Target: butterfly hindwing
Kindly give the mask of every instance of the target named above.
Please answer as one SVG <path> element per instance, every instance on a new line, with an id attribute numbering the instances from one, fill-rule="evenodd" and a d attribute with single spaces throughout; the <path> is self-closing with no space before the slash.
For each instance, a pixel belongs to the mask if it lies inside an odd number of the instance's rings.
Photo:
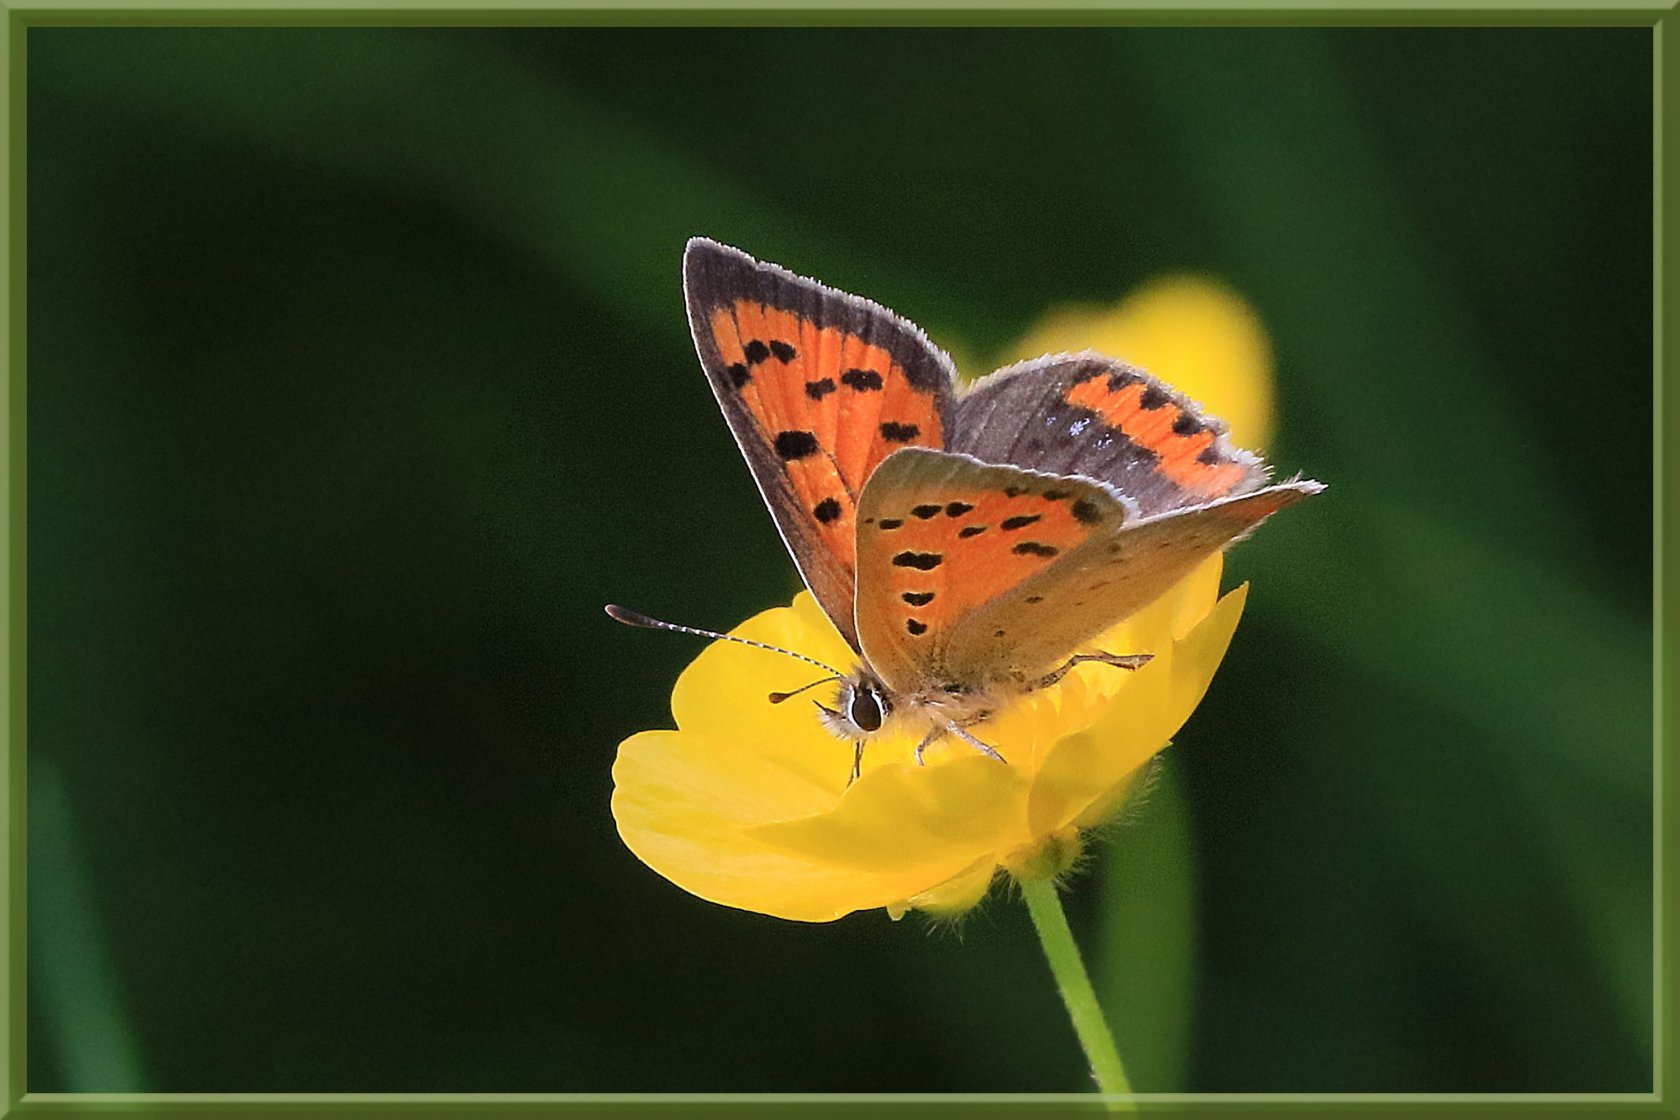
<path id="1" fill-rule="evenodd" d="M 954 372 L 948 357 L 932 345 L 917 327 L 874 303 L 842 293 L 712 241 L 696 238 L 689 243 L 684 260 L 684 284 L 691 330 L 711 386 L 804 580 L 837 627 L 856 646 L 853 610 L 857 501 L 881 461 L 902 447 L 943 447 L 953 405 Z"/>
<path id="2" fill-rule="evenodd" d="M 1077 554 L 1094 540 L 1110 536 L 1135 510 L 1109 488 L 1089 480 L 1060 478 L 1017 467 L 985 464 L 965 455 L 918 449 L 901 451 L 887 459 L 869 480 L 859 505 L 857 625 L 863 653 L 887 686 L 907 693 L 935 683 L 975 686 L 975 651 L 968 648 L 969 621 L 993 602 L 1051 571 L 1063 555 Z M 1027 636 L 1007 633 L 993 634 L 984 647 L 993 658 Z"/>
<path id="3" fill-rule="evenodd" d="M 1094 353 L 1053 355 L 1007 367 L 976 382 L 959 400 L 947 446 L 988 462 L 1008 462 L 1057 474 L 1085 476 L 1108 483 L 1135 500 L 1145 516 L 1254 491 L 1266 484 L 1269 472 L 1260 458 L 1229 443 L 1223 424 L 1180 393 L 1135 367 Z"/>

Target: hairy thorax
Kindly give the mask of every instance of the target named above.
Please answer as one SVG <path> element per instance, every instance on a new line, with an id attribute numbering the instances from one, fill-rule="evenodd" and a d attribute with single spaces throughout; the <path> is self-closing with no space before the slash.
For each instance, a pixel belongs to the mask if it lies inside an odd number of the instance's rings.
<path id="1" fill-rule="evenodd" d="M 860 665 L 841 680 L 834 707 L 819 704 L 825 728 L 838 737 L 848 741 L 873 738 L 884 733 L 907 733 L 924 736 L 954 728 L 966 728 L 985 721 L 1024 691 L 1020 684 L 1011 682 L 975 688 L 950 685 L 900 693 L 892 692 L 867 665 Z"/>

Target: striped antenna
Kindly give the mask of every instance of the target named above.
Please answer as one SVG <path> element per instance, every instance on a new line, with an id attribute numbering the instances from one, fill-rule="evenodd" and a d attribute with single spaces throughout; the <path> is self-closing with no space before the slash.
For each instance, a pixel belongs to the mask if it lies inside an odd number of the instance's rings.
<path id="1" fill-rule="evenodd" d="M 608 616 L 621 623 L 636 627 L 662 630 L 733 642 L 785 655 L 805 662 L 827 671 L 837 680 L 845 675 L 823 662 L 793 651 L 764 643 L 727 634 L 665 622 L 615 604 L 609 604 L 604 609 Z"/>

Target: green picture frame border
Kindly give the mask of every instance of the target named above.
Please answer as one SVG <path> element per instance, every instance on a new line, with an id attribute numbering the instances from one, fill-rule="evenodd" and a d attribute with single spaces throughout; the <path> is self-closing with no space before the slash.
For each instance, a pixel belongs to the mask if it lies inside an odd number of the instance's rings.
<path id="1" fill-rule="evenodd" d="M 794 6 L 783 0 L 737 0 L 725 7 L 706 0 L 625 0 L 618 4 L 531 0 L 475 8 L 447 0 L 347 4 L 309 0 L 241 6 L 226 0 L 176 0 L 166 3 L 59 0 L 0 0 L 0 56 L 6 63 L 0 141 L 9 163 L 0 185 L 4 225 L 0 332 L 8 367 L 0 427 L 7 435 L 0 514 L 7 531 L 0 609 L 6 635 L 0 668 L 0 711 L 5 733 L 0 872 L 7 917 L 0 924 L 5 1044 L 0 1070 L 0 1116 L 99 1113 L 238 1116 L 309 1112 L 370 1115 L 726 1116 L 748 1111 L 779 1115 L 881 1114 L 1023 1116 L 1097 1115 L 1127 1104 L 1090 1094 L 1013 1095 L 271 1094 L 34 1094 L 26 1092 L 26 782 L 27 778 L 26 437 L 26 54 L 29 28 L 70 26 L 1063 26 L 1642 26 L 1652 32 L 1653 104 L 1653 814 L 1653 1091 L 1626 1094 L 1140 1094 L 1128 1100 L 1142 1111 L 1186 1115 L 1231 1113 L 1437 1115 L 1635 1112 L 1673 1116 L 1672 991 L 1664 953 L 1674 929 L 1673 844 L 1665 824 L 1673 793 L 1667 757 L 1674 738 L 1668 697 L 1679 683 L 1666 655 L 1679 615 L 1666 559 L 1675 553 L 1675 523 L 1665 518 L 1666 494 L 1677 492 L 1664 449 L 1676 437 L 1676 410 L 1663 379 L 1677 364 L 1665 346 L 1666 328 L 1680 322 L 1680 284 L 1664 284 L 1680 265 L 1680 238 L 1667 239 L 1680 182 L 1680 150 L 1666 102 L 1680 90 L 1680 0 L 1618 0 L 1597 6 L 1578 0 L 1411 0 L 1299 0 L 1285 7 L 1269 0 L 1060 0 L 1055 7 L 1032 10 L 1017 0 L 920 0 L 911 8 L 882 0 L 827 0 Z"/>

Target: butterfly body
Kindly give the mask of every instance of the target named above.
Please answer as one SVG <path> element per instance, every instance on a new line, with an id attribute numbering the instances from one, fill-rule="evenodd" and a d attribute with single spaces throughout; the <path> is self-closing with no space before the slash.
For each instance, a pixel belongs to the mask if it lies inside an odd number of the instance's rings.
<path id="1" fill-rule="evenodd" d="M 909 730 L 924 735 L 933 730 L 968 726 L 982 721 L 1008 701 L 1010 690 L 994 687 L 970 690 L 957 685 L 918 688 L 909 692 L 897 692 L 888 687 L 869 666 L 861 662 L 839 681 L 835 707 L 819 704 L 824 725 L 838 737 L 849 741 Z"/>
<path id="2" fill-rule="evenodd" d="M 1087 643 L 1168 590 L 1208 557 L 1247 535 L 1267 516 L 1323 488 L 1305 479 L 1273 484 L 1261 459 L 1228 443 L 1221 423 L 1144 371 L 1094 353 L 1054 355 L 1009 367 L 960 390 L 954 368 L 919 328 L 877 304 L 835 290 L 707 239 L 695 238 L 684 257 L 685 296 L 695 344 L 712 389 L 805 583 L 858 657 L 830 704 L 817 703 L 825 727 L 858 746 L 875 736 L 912 729 L 927 743 L 949 734 L 1002 759 L 968 731 L 1033 689 L 1055 682 L 1074 661 L 1095 656 L 1126 668 L 1146 659 L 1090 654 Z"/>

